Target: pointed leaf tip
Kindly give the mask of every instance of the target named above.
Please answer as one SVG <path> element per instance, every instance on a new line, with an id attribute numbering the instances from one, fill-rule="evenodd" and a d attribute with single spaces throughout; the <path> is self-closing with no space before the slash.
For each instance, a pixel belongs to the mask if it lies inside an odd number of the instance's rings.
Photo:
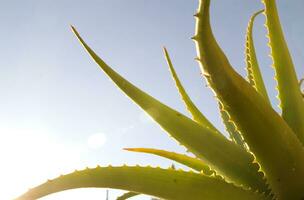
<path id="1" fill-rule="evenodd" d="M 233 180 L 236 184 L 240 184 L 263 191 L 265 190 L 265 183 L 252 162 L 253 156 L 229 141 L 222 135 L 218 132 L 212 130 L 199 124 L 177 111 L 164 104 L 134 85 L 119 74 L 103 61 L 85 42 L 75 30 L 75 34 L 83 46 L 93 59 L 111 80 L 128 96 L 147 113 L 167 132 L 182 145 L 213 168 L 228 179 Z M 220 149 L 225 149 L 225 152 L 218 150 Z M 228 159 L 227 155 L 231 155 Z"/>
<path id="2" fill-rule="evenodd" d="M 257 58 L 253 37 L 253 28 L 256 17 L 263 12 L 264 12 L 264 9 L 261 10 L 253 14 L 250 19 L 247 27 L 246 38 L 245 50 L 246 62 L 247 77 L 249 81 L 249 82 L 256 90 L 256 91 L 260 93 L 269 104 L 271 104 L 269 99 L 265 85 L 262 76 Z"/>
<path id="3" fill-rule="evenodd" d="M 210 175 L 212 174 L 216 175 L 215 171 L 211 170 L 209 166 L 205 164 L 202 160 L 182 154 L 168 151 L 164 150 L 155 149 L 149 148 L 127 148 L 129 151 L 141 153 L 146 153 L 155 155 L 172 160 L 189 167 L 199 172 L 204 171 L 202 172 L 206 175 Z"/>
<path id="4" fill-rule="evenodd" d="M 135 148 L 123 148 L 123 150 L 130 151 L 135 151 L 137 149 Z"/>
<path id="5" fill-rule="evenodd" d="M 121 197 L 120 195 L 116 200 L 125 200 L 135 196 L 140 195 L 140 193 L 132 192 L 128 192 L 124 193 Z"/>
<path id="6" fill-rule="evenodd" d="M 72 25 L 70 25 L 70 27 L 73 33 L 76 34 L 77 33 L 78 35 L 76 28 Z"/>
<path id="7" fill-rule="evenodd" d="M 175 70 L 168 52 L 166 48 L 164 48 L 164 52 L 165 58 L 169 67 L 172 77 L 175 83 L 181 98 L 184 103 L 185 106 L 188 111 L 192 116 L 193 120 L 197 122 L 199 124 L 212 130 L 216 132 L 219 132 L 214 126 L 202 113 L 196 106 L 191 99 L 187 93 L 180 80 Z"/>

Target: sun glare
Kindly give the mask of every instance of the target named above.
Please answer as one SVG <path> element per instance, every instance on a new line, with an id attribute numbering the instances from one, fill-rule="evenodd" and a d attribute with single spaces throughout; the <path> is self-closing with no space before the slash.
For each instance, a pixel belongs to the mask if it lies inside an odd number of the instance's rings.
<path id="1" fill-rule="evenodd" d="M 94 149 L 98 149 L 102 147 L 105 143 L 106 142 L 106 138 L 105 134 L 101 133 L 97 133 L 92 135 L 88 138 L 87 143 L 89 148 Z"/>
<path id="2" fill-rule="evenodd" d="M 1 154 L 0 176 L 0 187 L 2 188 L 0 194 L 0 199 L 12 199 L 18 195 L 22 194 L 26 188 L 30 188 L 47 180 L 48 179 L 53 178 L 63 173 L 67 173 L 73 171 L 76 167 L 81 168 L 82 167 L 78 157 L 83 149 L 82 147 L 64 145 L 60 143 L 53 138 L 45 130 L 23 129 L 9 129 L 3 130 L 1 130 L 0 150 Z"/>

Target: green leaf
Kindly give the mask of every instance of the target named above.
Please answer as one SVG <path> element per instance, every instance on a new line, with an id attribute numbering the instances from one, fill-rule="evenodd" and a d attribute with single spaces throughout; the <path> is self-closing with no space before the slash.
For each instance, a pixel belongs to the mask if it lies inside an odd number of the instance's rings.
<path id="1" fill-rule="evenodd" d="M 224 109 L 224 107 L 222 104 L 222 102 L 218 102 L 220 113 L 222 120 L 230 137 L 234 142 L 242 147 L 247 150 L 248 150 L 246 145 L 243 139 L 241 134 L 234 123 L 233 122 L 229 115 L 228 111 Z"/>
<path id="2" fill-rule="evenodd" d="M 264 1 L 265 6 L 266 22 L 266 26 L 268 30 L 269 39 L 269 45 L 271 49 L 271 55 L 273 59 L 273 63 L 276 73 L 276 77 L 278 84 L 279 98 L 281 102 L 282 115 L 283 119 L 287 122 L 302 143 L 304 145 L 304 103 L 301 92 L 298 86 L 298 81 L 293 62 L 286 43 L 278 14 L 275 0 L 270 0 Z"/>
<path id="3" fill-rule="evenodd" d="M 190 98 L 186 92 L 179 79 L 171 61 L 170 57 L 166 48 L 164 48 L 164 53 L 171 73 L 174 81 L 181 97 L 187 109 L 191 114 L 193 117 L 194 121 L 195 121 L 200 124 L 200 125 L 205 126 L 215 131 L 218 131 L 213 125 L 200 111 L 195 105 Z"/>
<path id="4" fill-rule="evenodd" d="M 301 88 L 304 82 L 304 78 L 302 78 L 301 80 L 300 78 L 299 84 L 300 88 Z"/>
<path id="5" fill-rule="evenodd" d="M 204 175 L 191 172 L 178 171 L 170 169 L 166 169 L 146 167 L 98 167 L 94 169 L 88 169 L 61 176 L 53 180 L 51 180 L 30 190 L 26 193 L 15 200 L 32 200 L 40 198 L 50 194 L 71 189 L 82 188 L 110 188 L 126 190 L 149 195 L 170 200 L 183 200 L 187 199 L 196 200 L 208 199 L 225 200 L 229 197 L 229 199 L 240 200 L 261 200 L 265 199 L 260 195 L 225 182 L 224 180 L 206 176 Z"/>
<path id="6" fill-rule="evenodd" d="M 117 200 L 125 200 L 135 196 L 140 195 L 140 193 L 132 192 L 127 192 L 125 193 L 121 196 L 116 199 Z"/>
<path id="7" fill-rule="evenodd" d="M 194 120 L 200 124 L 208 127 L 215 131 L 219 132 L 213 125 L 199 110 L 194 104 L 191 100 L 189 96 L 188 96 L 179 79 L 176 73 L 172 63 L 170 57 L 166 48 L 164 48 L 164 50 L 165 56 L 167 61 L 173 78 L 175 82 L 181 97 L 186 106 L 188 110 L 192 115 Z M 222 105 L 219 105 L 222 118 L 227 130 L 230 135 L 230 137 L 234 142 L 243 147 L 245 147 L 245 144 L 240 134 L 234 125 L 230 120 L 228 113 L 224 110 Z"/>
<path id="8" fill-rule="evenodd" d="M 209 175 L 215 174 L 215 172 L 209 168 L 209 166 L 199 159 L 195 158 L 185 155 L 173 152 L 169 152 L 169 151 L 155 149 L 149 148 L 123 148 L 126 150 L 136 152 L 153 154 L 159 156 L 170 159 L 189 167 L 200 172 L 201 171 L 203 171 L 204 174 Z"/>
<path id="9" fill-rule="evenodd" d="M 253 15 L 250 20 L 248 24 L 246 36 L 246 62 L 247 76 L 250 83 L 268 102 L 270 105 L 270 102 L 262 76 L 260 70 L 256 55 L 253 38 L 253 26 L 255 18 L 260 14 L 264 12 L 264 10 L 261 10 Z"/>
<path id="10" fill-rule="evenodd" d="M 302 91 L 302 86 L 304 82 L 304 78 L 300 79 L 299 83 L 299 87 L 301 91 L 303 98 L 304 96 L 304 91 Z"/>
<path id="11" fill-rule="evenodd" d="M 197 16 L 196 27 L 196 34 L 193 38 L 196 42 L 200 64 L 209 83 L 217 95 L 218 99 L 223 102 L 232 119 L 238 127 L 250 149 L 254 153 L 256 160 L 261 166 L 261 170 L 265 173 L 267 180 L 278 199 L 300 199 L 304 197 L 304 181 L 304 151 L 302 145 L 292 130 L 288 125 L 252 86 L 235 71 L 230 64 L 227 58 L 217 43 L 213 35 L 210 24 L 210 18 L 209 14 L 210 0 L 201 0 Z"/>
<path id="12" fill-rule="evenodd" d="M 163 129 L 195 155 L 204 161 L 209 166 L 227 179 L 239 185 L 242 185 L 263 191 L 267 191 L 263 177 L 257 170 L 257 166 L 252 163 L 254 157 L 237 145 L 227 140 L 223 135 L 208 128 L 202 126 L 187 117 L 167 106 L 141 90 L 122 77 L 107 65 L 102 59 L 98 57 L 92 49 L 85 43 L 73 26 L 72 28 L 75 34 L 84 47 L 95 61 L 101 68 L 114 82 L 119 88 L 154 119 Z"/>

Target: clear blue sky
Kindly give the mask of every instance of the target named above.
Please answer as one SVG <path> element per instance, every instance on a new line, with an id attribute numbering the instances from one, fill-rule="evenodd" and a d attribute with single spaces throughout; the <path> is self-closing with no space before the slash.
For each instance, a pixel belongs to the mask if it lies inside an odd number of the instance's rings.
<path id="1" fill-rule="evenodd" d="M 167 46 L 178 73 L 185 87 L 194 101 L 216 126 L 223 130 L 215 101 L 200 74 L 199 68 L 194 59 L 196 54 L 194 44 L 190 39 L 194 32 L 194 15 L 198 1 L 166 0 L 145 1 L 141 0 L 31 0 L 24 1 L 12 0 L 0 0 L 0 36 L 1 40 L 0 53 L 0 155 L 1 159 L 0 173 L 1 199 L 8 199 L 47 179 L 85 166 L 133 164 L 169 166 L 172 162 L 152 156 L 125 152 L 122 147 L 152 147 L 184 152 L 182 148 L 146 116 L 140 109 L 121 93 L 88 56 L 70 31 L 69 25 L 73 23 L 91 47 L 110 65 L 129 80 L 165 103 L 182 112 L 186 113 L 175 88 L 162 53 L 162 46 Z M 246 25 L 251 14 L 263 7 L 260 1 L 226 0 L 228 1 L 212 1 L 212 19 L 213 29 L 218 41 L 239 73 L 245 76 L 244 44 Z M 304 51 L 303 0 L 277 0 L 285 33 L 299 76 L 304 77 Z M 259 60 L 273 104 L 276 104 L 273 75 L 265 39 L 264 17 L 258 16 L 254 31 Z M 59 194 L 45 198 L 45 200 L 58 199 L 81 199 L 104 199 L 105 190 L 84 190 Z M 111 192 L 111 200 L 120 192 Z M 147 199 L 147 197 L 140 197 L 136 199 Z"/>

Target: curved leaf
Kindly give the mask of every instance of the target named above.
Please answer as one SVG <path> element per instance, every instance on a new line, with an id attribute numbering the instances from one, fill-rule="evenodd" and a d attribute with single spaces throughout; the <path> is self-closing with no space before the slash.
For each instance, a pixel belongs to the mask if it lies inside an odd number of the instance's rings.
<path id="1" fill-rule="evenodd" d="M 200 111 L 195 105 L 190 98 L 186 92 L 179 79 L 174 68 L 172 63 L 168 52 L 166 48 L 164 48 L 164 53 L 171 73 L 174 81 L 181 97 L 187 109 L 191 114 L 193 117 L 194 121 L 195 121 L 203 126 L 205 126 L 215 131 L 218 131 L 213 125 Z"/>
<path id="2" fill-rule="evenodd" d="M 209 12 L 210 0 L 201 0 L 197 16 L 195 41 L 197 46 L 199 59 L 202 69 L 207 76 L 208 83 L 212 86 L 218 97 L 225 105 L 235 124 L 237 125 L 250 149 L 256 157 L 257 162 L 261 165 L 261 170 L 265 172 L 267 180 L 275 194 L 281 199 L 301 199 L 304 195 L 304 181 L 304 150 L 300 142 L 292 130 L 288 125 L 250 84 L 234 71 L 228 60 L 216 41 L 211 30 Z"/>
<path id="3" fill-rule="evenodd" d="M 166 131 L 174 138 L 183 145 L 190 151 L 209 165 L 212 169 L 216 170 L 218 174 L 223 175 L 226 179 L 235 183 L 263 191 L 268 190 L 261 175 L 257 171 L 257 166 L 252 164 L 253 158 L 249 153 L 245 151 L 240 147 L 229 141 L 221 134 L 210 129 L 202 126 L 178 112 L 167 106 L 162 103 L 133 85 L 108 66 L 102 59 L 98 57 L 92 49 L 85 43 L 73 26 L 72 29 L 84 47 L 101 68 L 114 82 L 119 88 L 144 110 Z"/>
<path id="4" fill-rule="evenodd" d="M 135 196 L 140 195 L 140 193 L 132 192 L 127 192 L 125 193 L 121 196 L 116 199 L 117 200 L 125 200 Z"/>
<path id="5" fill-rule="evenodd" d="M 166 48 L 164 48 L 164 50 L 165 56 L 167 61 L 173 78 L 175 82 L 181 97 L 185 104 L 188 110 L 192 115 L 194 120 L 200 124 L 208 127 L 215 131 L 219 132 L 213 125 L 198 109 L 191 100 L 189 96 L 188 96 L 179 79 L 176 73 L 172 63 L 170 57 Z M 222 105 L 220 103 L 219 108 L 220 106 L 220 111 L 224 124 L 226 127 L 226 129 L 230 135 L 230 137 L 234 142 L 243 147 L 245 147 L 245 144 L 240 134 L 234 125 L 230 120 L 228 113 L 224 110 Z"/>
<path id="6" fill-rule="evenodd" d="M 215 172 L 210 169 L 206 164 L 199 159 L 195 158 L 185 155 L 177 153 L 167 151 L 163 150 L 154 149 L 150 148 L 123 148 L 126 150 L 136 152 L 153 154 L 156 155 L 173 160 L 184 165 L 189 167 L 200 172 L 201 171 L 203 171 L 204 174 L 209 175 L 215 174 Z"/>
<path id="7" fill-rule="evenodd" d="M 298 86 L 298 81 L 291 56 L 289 52 L 287 44 L 284 38 L 284 34 L 281 26 L 279 17 L 277 12 L 276 1 L 274 0 L 263 0 L 265 6 L 266 22 L 266 26 L 268 30 L 269 38 L 269 45 L 271 49 L 271 56 L 272 54 L 274 68 L 276 72 L 276 77 L 278 84 L 279 97 L 281 102 L 282 114 L 283 119 L 287 122 L 302 143 L 304 145 L 304 102 L 302 97 L 301 92 Z"/>
<path id="8" fill-rule="evenodd" d="M 265 99 L 266 100 L 267 100 L 269 104 L 270 102 L 262 76 L 260 70 L 256 55 L 253 38 L 253 26 L 255 18 L 260 14 L 264 12 L 264 10 L 261 10 L 253 15 L 250 20 L 248 24 L 246 36 L 246 62 L 247 76 L 250 83 Z"/>
<path id="9" fill-rule="evenodd" d="M 40 198 L 50 194 L 66 190 L 80 188 L 103 188 L 105 187 L 132 191 L 171 200 L 182 200 L 189 199 L 193 200 L 210 199 L 225 200 L 228 198 L 238 200 L 244 199 L 249 200 L 261 200 L 265 198 L 256 193 L 237 187 L 232 184 L 227 183 L 221 179 L 214 178 L 191 172 L 178 171 L 170 169 L 166 169 L 146 167 L 98 167 L 94 169 L 88 169 L 61 176 L 53 180 L 47 182 L 39 186 L 29 190 L 28 192 L 16 199 L 17 200 L 32 200 Z"/>

